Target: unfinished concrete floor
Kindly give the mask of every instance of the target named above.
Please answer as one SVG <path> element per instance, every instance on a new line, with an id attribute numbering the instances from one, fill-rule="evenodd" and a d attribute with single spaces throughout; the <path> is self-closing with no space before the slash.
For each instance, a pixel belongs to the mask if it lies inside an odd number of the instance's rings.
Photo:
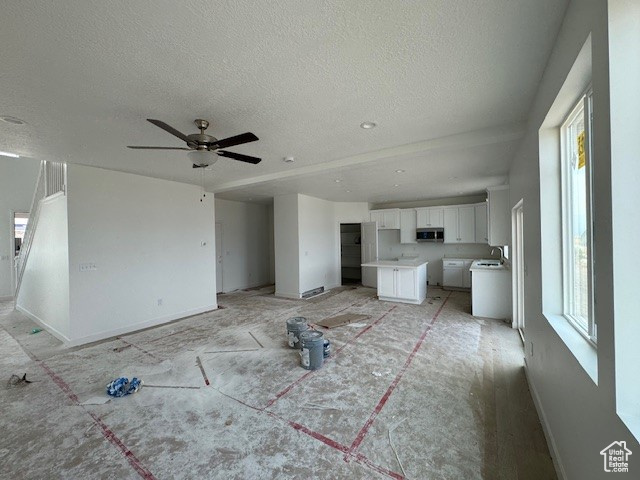
<path id="1" fill-rule="evenodd" d="M 419 306 L 377 301 L 373 289 L 345 287 L 308 301 L 275 298 L 269 289 L 237 292 L 219 296 L 220 310 L 80 348 L 66 349 L 47 332 L 29 333 L 36 325 L 14 310 L 11 303 L 0 304 L 0 340 L 1 396 L 0 477 L 33 479 L 146 478 L 278 479 L 293 478 L 344 479 L 398 478 L 425 479 L 556 479 L 554 469 L 524 375 L 522 346 L 518 334 L 502 322 L 471 317 L 469 293 L 429 289 L 429 299 Z M 323 331 L 333 344 L 333 356 L 322 369 L 311 373 L 299 367 L 299 355 L 286 346 L 285 319 L 302 314 L 312 323 L 339 313 L 361 313 L 371 316 L 362 323 Z M 140 377 L 146 384 L 138 393 L 101 404 L 90 404 L 106 399 L 105 384 L 119 376 Z M 10 374 L 25 374 L 34 383 L 8 386 Z"/>

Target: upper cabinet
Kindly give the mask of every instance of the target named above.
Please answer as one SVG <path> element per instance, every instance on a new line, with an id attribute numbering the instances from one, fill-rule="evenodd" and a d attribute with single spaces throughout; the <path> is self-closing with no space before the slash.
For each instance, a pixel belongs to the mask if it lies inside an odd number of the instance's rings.
<path id="1" fill-rule="evenodd" d="M 370 210 L 370 220 L 377 222 L 378 229 L 400 229 L 400 209 L 385 209 L 381 210 Z"/>
<path id="2" fill-rule="evenodd" d="M 488 244 L 488 235 L 487 212 L 487 202 L 475 205 L 475 243 Z"/>
<path id="3" fill-rule="evenodd" d="M 464 205 L 466 206 L 448 207 L 444 207 L 444 243 L 475 243 L 475 205 Z"/>
<path id="4" fill-rule="evenodd" d="M 510 236 L 511 232 L 510 221 L 509 194 L 509 185 L 487 188 L 488 200 L 488 208 L 487 212 L 488 220 L 488 242 L 490 246 L 504 246 L 510 244 Z"/>
<path id="5" fill-rule="evenodd" d="M 421 228 L 444 227 L 444 207 L 428 207 L 424 208 L 416 208 L 417 228 Z"/>
<path id="6" fill-rule="evenodd" d="M 400 243 L 403 244 L 417 243 L 416 238 L 416 209 L 401 209 L 400 212 Z"/>

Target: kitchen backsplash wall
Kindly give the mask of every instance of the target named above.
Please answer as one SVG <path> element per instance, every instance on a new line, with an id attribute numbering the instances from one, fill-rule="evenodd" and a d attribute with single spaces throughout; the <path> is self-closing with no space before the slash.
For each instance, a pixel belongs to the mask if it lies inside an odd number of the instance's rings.
<path id="1" fill-rule="evenodd" d="M 378 255 L 380 260 L 386 260 L 406 255 L 418 255 L 428 261 L 427 272 L 428 280 L 430 285 L 441 285 L 442 281 L 442 257 L 479 258 L 490 258 L 491 247 L 487 245 L 477 244 L 454 244 L 432 243 L 404 244 L 400 243 L 400 230 L 378 230 Z"/>

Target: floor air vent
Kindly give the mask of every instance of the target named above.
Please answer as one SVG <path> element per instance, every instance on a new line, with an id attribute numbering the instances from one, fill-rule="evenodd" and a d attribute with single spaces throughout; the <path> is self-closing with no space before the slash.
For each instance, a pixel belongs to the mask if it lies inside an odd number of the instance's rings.
<path id="1" fill-rule="evenodd" d="M 324 286 L 323 286 L 304 292 L 301 296 L 301 298 L 306 299 L 322 294 L 325 291 Z"/>

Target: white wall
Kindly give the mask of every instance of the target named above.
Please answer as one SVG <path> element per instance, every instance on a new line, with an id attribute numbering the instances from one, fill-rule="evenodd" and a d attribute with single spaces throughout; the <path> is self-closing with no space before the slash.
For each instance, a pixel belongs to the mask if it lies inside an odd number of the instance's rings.
<path id="1" fill-rule="evenodd" d="M 340 243 L 340 223 L 360 223 L 369 219 L 369 205 L 364 202 L 332 202 L 300 194 L 292 194 L 274 197 L 274 228 L 276 295 L 298 298 L 304 292 L 322 286 L 328 289 L 341 285 Z"/>
<path id="2" fill-rule="evenodd" d="M 298 201 L 299 194 L 289 194 L 274 197 L 274 238 L 275 272 L 276 295 L 286 297 L 299 298 L 300 288 L 299 250 Z"/>
<path id="3" fill-rule="evenodd" d="M 485 244 L 456 244 L 432 243 L 400 244 L 400 230 L 378 230 L 378 245 L 379 259 L 384 260 L 398 257 L 403 254 L 412 255 L 418 255 L 429 262 L 427 269 L 428 281 L 430 285 L 442 285 L 442 257 L 471 258 L 491 258 L 490 254 L 491 248 Z"/>
<path id="4" fill-rule="evenodd" d="M 229 292 L 234 290 L 269 284 L 270 280 L 270 265 L 273 254 L 272 249 L 273 242 L 269 240 L 272 229 L 270 223 L 269 206 L 260 204 L 232 201 L 215 198 L 216 223 L 221 225 L 222 235 L 222 256 L 223 292 Z"/>
<path id="5" fill-rule="evenodd" d="M 336 220 L 334 202 L 303 195 L 298 195 L 299 255 L 299 293 L 323 286 L 327 289 L 340 285 L 340 280 L 336 281 L 335 272 L 335 253 L 339 248 L 335 232 L 338 227 Z"/>
<path id="6" fill-rule="evenodd" d="M 510 196 L 512 205 L 524 198 L 525 276 L 525 329 L 527 374 L 557 461 L 567 479 L 593 480 L 605 478 L 600 451 L 614 441 L 624 440 L 636 456 L 640 446 L 616 413 L 615 388 L 613 267 L 612 263 L 611 216 L 611 165 L 609 112 L 608 43 L 608 2 L 601 0 L 573 0 L 570 4 L 531 111 L 527 133 L 510 170 Z M 540 222 L 541 202 L 555 192 L 539 192 L 539 156 L 538 131 L 589 34 L 592 40 L 592 55 L 595 147 L 594 158 L 595 265 L 598 330 L 598 362 L 597 383 L 592 380 L 542 312 L 542 290 L 544 281 L 541 268 L 541 232 L 546 227 Z M 615 474 L 616 478 L 638 478 L 640 462 L 631 456 L 631 474 Z"/>
<path id="7" fill-rule="evenodd" d="M 214 200 L 210 194 L 200 203 L 200 189 L 196 186 L 124 173 L 76 165 L 68 165 L 68 200 L 71 343 L 84 343 L 217 308 L 215 282 L 215 223 Z M 96 270 L 80 272 L 79 267 L 86 262 L 96 264 Z"/>
<path id="8" fill-rule="evenodd" d="M 0 299 L 9 299 L 13 297 L 12 280 L 12 264 L 11 259 L 14 255 L 12 217 L 12 212 L 28 212 L 29 210 L 36 183 L 40 162 L 31 159 L 23 158 L 14 159 L 0 156 Z"/>
<path id="9" fill-rule="evenodd" d="M 69 314 L 69 266 L 67 210 L 67 197 L 61 193 L 42 200 L 38 222 L 15 307 L 45 326 L 60 339 L 67 341 L 72 337 Z"/>

